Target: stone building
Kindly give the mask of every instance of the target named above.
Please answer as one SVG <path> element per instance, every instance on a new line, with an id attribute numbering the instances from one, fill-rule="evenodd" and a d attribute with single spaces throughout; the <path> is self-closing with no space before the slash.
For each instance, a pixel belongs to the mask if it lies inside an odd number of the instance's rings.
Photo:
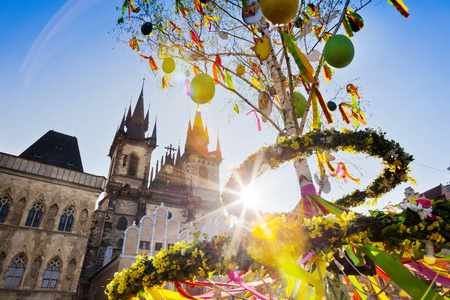
<path id="1" fill-rule="evenodd" d="M 136 253 L 144 252 L 155 254 L 162 249 L 166 249 L 180 239 L 189 239 L 194 229 L 200 229 L 208 222 L 220 215 L 219 186 L 219 167 L 222 161 L 219 139 L 213 152 L 208 150 L 209 136 L 207 127 L 203 125 L 201 114 L 196 112 L 193 124 L 189 121 L 184 152 L 171 146 L 165 147 L 167 153 L 157 162 L 155 168 L 150 167 L 153 150 L 157 145 L 156 121 L 150 136 L 149 127 L 149 111 L 144 115 L 144 101 L 142 90 L 133 112 L 130 108 L 123 117 L 112 143 L 109 154 L 111 161 L 104 198 L 100 202 L 94 214 L 89 241 L 85 258 L 79 292 L 79 299 L 105 299 L 104 289 L 107 282 L 112 279 L 114 272 L 130 266 Z M 128 248 L 125 252 L 124 240 L 128 238 Z M 140 231 L 144 227 L 148 230 Z"/>
<path id="2" fill-rule="evenodd" d="M 77 139 L 54 131 L 49 131 L 19 156 L 0 152 L 0 299 L 73 299 L 76 294 L 78 283 L 89 235 L 90 226 L 97 197 L 103 190 L 106 181 L 104 177 L 84 173 L 80 156 Z"/>

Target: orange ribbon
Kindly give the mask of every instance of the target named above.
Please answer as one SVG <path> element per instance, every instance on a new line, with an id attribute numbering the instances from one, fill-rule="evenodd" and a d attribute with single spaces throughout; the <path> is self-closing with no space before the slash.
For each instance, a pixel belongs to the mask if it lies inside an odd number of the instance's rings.
<path id="1" fill-rule="evenodd" d="M 157 66 L 155 61 L 152 56 L 145 56 L 141 54 L 140 56 L 145 59 L 148 59 L 149 60 L 149 64 L 152 70 L 156 71 L 160 69 Z"/>
<path id="2" fill-rule="evenodd" d="M 363 114 L 360 109 L 355 107 L 350 104 L 343 102 L 339 104 L 339 110 L 341 113 L 343 119 L 348 125 L 350 122 L 350 117 L 353 116 L 354 120 L 355 123 L 356 121 L 356 127 L 360 127 L 358 121 L 362 123 L 363 125 L 367 125 L 367 121 L 366 123 L 363 118 Z M 351 108 L 352 113 L 350 114 L 346 111 L 345 111 L 343 107 L 346 107 Z"/>

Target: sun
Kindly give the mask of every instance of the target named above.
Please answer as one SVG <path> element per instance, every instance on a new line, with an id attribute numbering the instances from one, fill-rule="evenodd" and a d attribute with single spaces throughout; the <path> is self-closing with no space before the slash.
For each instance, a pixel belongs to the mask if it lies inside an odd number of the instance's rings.
<path id="1" fill-rule="evenodd" d="M 257 210 L 258 204 L 260 204 L 260 196 L 257 190 L 252 187 L 254 186 L 250 185 L 249 187 L 245 187 L 242 192 L 241 195 L 241 200 L 247 208 L 249 208 L 253 210 Z"/>

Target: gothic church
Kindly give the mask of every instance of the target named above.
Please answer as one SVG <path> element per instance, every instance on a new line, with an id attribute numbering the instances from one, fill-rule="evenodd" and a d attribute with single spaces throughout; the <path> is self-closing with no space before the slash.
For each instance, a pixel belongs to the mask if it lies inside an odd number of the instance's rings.
<path id="1" fill-rule="evenodd" d="M 149 136 L 149 111 L 144 115 L 144 107 L 143 90 L 140 95 L 133 112 L 130 108 L 122 120 L 112 143 L 109 154 L 111 163 L 106 185 L 105 196 L 100 202 L 94 214 L 80 285 L 79 294 L 83 294 L 91 299 L 102 299 L 104 287 L 112 278 L 114 272 L 130 266 L 137 254 L 144 252 L 154 255 L 161 249 L 166 249 L 180 240 L 189 240 L 192 232 L 200 229 L 214 218 L 220 217 L 219 184 L 219 167 L 222 161 L 222 156 L 218 138 L 215 151 L 208 151 L 209 138 L 208 129 L 204 126 L 200 112 L 196 112 L 193 124 L 189 121 L 184 152 L 182 153 L 179 145 L 177 151 L 170 145 L 167 149 L 166 155 L 156 162 L 156 168 L 150 168 L 153 149 L 157 146 L 157 138 L 156 121 Z"/>

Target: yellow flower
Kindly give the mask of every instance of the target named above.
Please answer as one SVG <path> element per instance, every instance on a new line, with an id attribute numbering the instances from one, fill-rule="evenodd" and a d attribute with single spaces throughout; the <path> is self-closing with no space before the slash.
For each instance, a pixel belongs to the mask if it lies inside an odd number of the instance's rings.
<path id="1" fill-rule="evenodd" d="M 298 150 L 300 147 L 298 142 L 297 141 L 293 141 L 291 144 L 291 148 L 295 150 Z"/>

